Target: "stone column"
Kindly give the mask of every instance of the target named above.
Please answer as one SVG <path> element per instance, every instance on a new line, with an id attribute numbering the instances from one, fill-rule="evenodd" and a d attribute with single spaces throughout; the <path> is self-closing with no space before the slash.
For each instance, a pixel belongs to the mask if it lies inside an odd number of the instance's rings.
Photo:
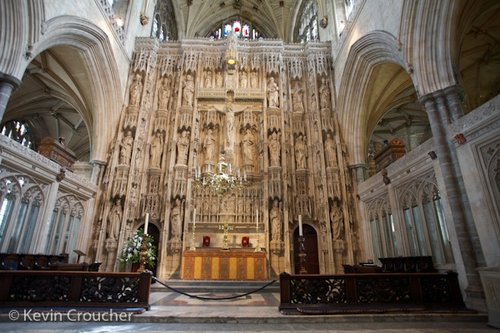
<path id="1" fill-rule="evenodd" d="M 13 91 L 21 85 L 21 81 L 15 77 L 4 73 L 0 73 L 0 122 L 2 120 L 6 109 L 8 102 Z"/>
<path id="2" fill-rule="evenodd" d="M 465 192 L 461 192 L 463 182 L 454 145 L 450 133 L 448 133 L 448 126 L 451 121 L 459 118 L 460 112 L 456 108 L 460 108 L 460 104 L 457 101 L 456 97 L 449 95 L 455 91 L 445 89 L 421 97 L 420 100 L 424 105 L 428 115 L 436 151 L 445 187 L 444 189 L 451 211 L 451 215 L 452 219 L 451 223 L 455 228 L 458 239 L 460 245 L 459 250 L 462 258 L 467 281 L 468 285 L 465 290 L 467 296 L 477 300 L 483 298 L 481 285 L 479 276 L 476 269 L 483 262 L 482 255 L 479 244 L 475 244 L 474 240 L 477 234 L 472 218 L 467 214 L 468 202 L 463 200 L 463 196 Z M 451 107 L 456 109 L 450 111 Z"/>

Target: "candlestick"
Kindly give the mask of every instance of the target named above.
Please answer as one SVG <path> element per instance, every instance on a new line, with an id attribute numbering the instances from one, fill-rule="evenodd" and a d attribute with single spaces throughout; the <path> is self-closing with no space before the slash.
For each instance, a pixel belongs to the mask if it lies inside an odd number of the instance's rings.
<path id="1" fill-rule="evenodd" d="M 258 232 L 259 222 L 259 212 L 257 208 L 256 213 L 256 229 Z"/>
<path id="2" fill-rule="evenodd" d="M 303 236 L 302 220 L 302 216 L 300 214 L 299 216 L 299 236 Z"/>
<path id="3" fill-rule="evenodd" d="M 196 250 L 195 241 L 195 237 L 196 219 L 196 208 L 194 208 L 193 211 L 193 218 L 192 233 L 190 249 L 191 251 L 195 251 Z"/>
<path id="4" fill-rule="evenodd" d="M 145 221 L 144 234 L 147 234 L 148 232 L 149 217 L 149 213 L 146 213 Z"/>

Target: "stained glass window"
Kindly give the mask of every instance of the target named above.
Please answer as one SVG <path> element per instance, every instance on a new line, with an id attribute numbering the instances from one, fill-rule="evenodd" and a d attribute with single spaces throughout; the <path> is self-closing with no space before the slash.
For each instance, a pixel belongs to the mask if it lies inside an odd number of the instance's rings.
<path id="1" fill-rule="evenodd" d="M 228 37 L 230 33 L 234 32 L 238 38 L 251 39 L 257 39 L 262 36 L 260 32 L 253 27 L 252 23 L 238 19 L 231 19 L 224 22 L 208 35 L 207 37 L 212 37 L 216 39 L 219 39 Z"/>

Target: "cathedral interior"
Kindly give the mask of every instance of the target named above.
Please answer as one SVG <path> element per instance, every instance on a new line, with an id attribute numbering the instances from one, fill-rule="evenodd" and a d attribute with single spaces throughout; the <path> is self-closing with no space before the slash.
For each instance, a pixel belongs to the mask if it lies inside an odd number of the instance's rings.
<path id="1" fill-rule="evenodd" d="M 100 262 L 100 271 L 127 271 L 122 251 L 137 231 L 147 229 L 155 248 L 153 270 L 160 279 L 271 279 L 282 273 L 343 274 L 346 266 L 380 265 L 379 258 L 430 256 L 437 270 L 457 272 L 464 299 L 470 308 L 484 309 L 486 288 L 478 271 L 500 267 L 500 2 L 484 0 L 280 0 L 98 0 L 77 2 L 56 0 L 0 0 L 0 253 L 67 253 L 70 261 Z M 244 276 L 233 266 L 227 276 L 218 271 L 206 273 L 205 257 L 216 251 L 247 259 Z M 307 262 L 301 262 L 300 252 L 305 251 Z"/>

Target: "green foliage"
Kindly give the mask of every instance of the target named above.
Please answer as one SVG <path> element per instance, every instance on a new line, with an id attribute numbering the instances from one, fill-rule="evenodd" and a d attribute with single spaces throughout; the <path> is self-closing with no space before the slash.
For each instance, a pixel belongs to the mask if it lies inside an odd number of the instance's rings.
<path id="1" fill-rule="evenodd" d="M 147 243 L 147 251 L 145 257 L 145 266 L 148 268 L 153 268 L 156 258 L 156 248 L 153 243 L 153 238 L 150 236 L 145 237 L 144 234 L 143 229 L 138 229 L 134 235 L 125 242 L 121 252 L 120 259 L 121 262 L 140 263 L 140 254 L 143 241 L 146 239 Z"/>

